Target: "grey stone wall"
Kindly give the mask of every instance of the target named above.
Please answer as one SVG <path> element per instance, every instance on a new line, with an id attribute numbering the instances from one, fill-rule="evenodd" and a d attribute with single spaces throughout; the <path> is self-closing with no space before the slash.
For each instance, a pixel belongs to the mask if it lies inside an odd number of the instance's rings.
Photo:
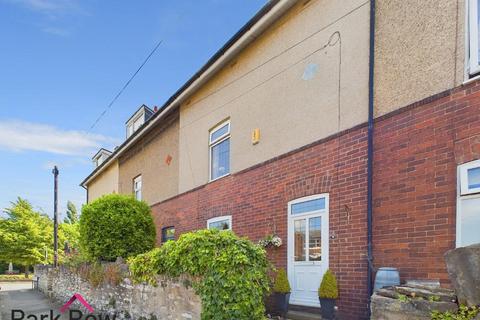
<path id="1" fill-rule="evenodd" d="M 130 279 L 126 278 L 117 286 L 102 284 L 95 289 L 89 282 L 67 268 L 55 268 L 44 266 L 35 266 L 35 276 L 39 277 L 39 290 L 55 301 L 62 304 L 69 300 L 75 293 L 80 293 L 94 309 L 96 314 L 116 314 L 118 319 L 131 319 L 152 320 L 169 319 L 173 320 L 200 319 L 201 307 L 201 300 L 188 285 L 190 283 L 187 278 L 175 280 L 159 277 L 157 287 L 146 285 L 133 285 Z M 76 300 L 73 307 L 87 313 L 86 309 Z"/>

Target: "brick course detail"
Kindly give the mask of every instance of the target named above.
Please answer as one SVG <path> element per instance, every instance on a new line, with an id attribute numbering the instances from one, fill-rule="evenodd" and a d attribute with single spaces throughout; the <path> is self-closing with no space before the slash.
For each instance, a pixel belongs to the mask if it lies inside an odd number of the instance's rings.
<path id="1" fill-rule="evenodd" d="M 476 82 L 443 93 L 436 99 L 429 99 L 424 103 L 418 103 L 390 116 L 380 118 L 375 125 L 374 162 L 374 194 L 373 247 L 375 267 L 390 266 L 399 268 L 402 280 L 413 279 L 422 279 L 439 280 L 443 286 L 450 286 L 443 255 L 446 251 L 455 247 L 457 165 L 480 158 L 480 83 Z"/>
<path id="2" fill-rule="evenodd" d="M 363 319 L 367 313 L 366 275 L 367 159 L 367 130 L 365 124 L 354 128 L 192 190 L 152 206 L 159 243 L 162 227 L 175 226 L 177 236 L 185 232 L 206 227 L 207 219 L 218 216 L 232 215 L 234 232 L 255 241 L 275 231 L 286 243 L 278 249 L 268 249 L 270 258 L 279 267 L 287 267 L 287 203 L 294 199 L 315 194 L 330 193 L 330 268 L 338 277 L 340 293 L 339 310 L 349 319 Z M 445 251 L 455 247 L 456 165 L 480 158 L 480 84 L 476 82 L 440 94 L 376 119 L 374 142 L 374 218 L 373 223 L 374 267 L 391 266 L 399 268 L 402 279 L 439 279 L 443 285 L 449 286 L 443 255 Z"/>

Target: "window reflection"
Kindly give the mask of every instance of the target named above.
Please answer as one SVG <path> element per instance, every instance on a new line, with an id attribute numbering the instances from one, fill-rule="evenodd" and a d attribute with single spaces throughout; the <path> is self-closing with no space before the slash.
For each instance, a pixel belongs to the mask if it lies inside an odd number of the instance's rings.
<path id="1" fill-rule="evenodd" d="M 304 261 L 306 260 L 305 251 L 306 251 L 305 246 L 306 238 L 305 240 L 306 225 L 306 221 L 307 220 L 304 219 L 300 220 L 295 220 L 294 223 L 294 257 L 295 261 Z"/>
<path id="2" fill-rule="evenodd" d="M 309 218 L 309 261 L 321 261 L 321 217 Z"/>

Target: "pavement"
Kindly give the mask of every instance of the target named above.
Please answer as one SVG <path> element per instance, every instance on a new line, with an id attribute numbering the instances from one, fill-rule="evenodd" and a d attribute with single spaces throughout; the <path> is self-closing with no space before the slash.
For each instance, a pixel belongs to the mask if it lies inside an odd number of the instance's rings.
<path id="1" fill-rule="evenodd" d="M 12 320 L 12 309 L 24 311 L 24 320 L 42 320 L 46 319 L 51 320 L 50 317 L 42 319 L 39 315 L 50 315 L 50 310 L 53 310 L 54 318 L 59 312 L 59 306 L 53 305 L 43 294 L 36 290 L 33 290 L 31 282 L 0 282 L 0 320 Z M 67 319 L 68 312 L 63 316 L 58 319 Z M 35 315 L 37 318 L 30 317 L 27 319 L 27 315 Z M 16 313 L 16 318 L 20 319 L 20 313 Z"/>

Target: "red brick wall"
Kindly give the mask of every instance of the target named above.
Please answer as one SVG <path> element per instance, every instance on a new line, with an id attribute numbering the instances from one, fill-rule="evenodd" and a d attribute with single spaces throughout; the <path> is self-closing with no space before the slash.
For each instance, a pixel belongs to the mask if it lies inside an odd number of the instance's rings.
<path id="1" fill-rule="evenodd" d="M 366 270 L 367 266 L 365 257 L 366 247 L 366 128 L 362 126 L 351 131 L 325 140 L 216 181 L 152 207 L 160 242 L 161 227 L 175 225 L 177 235 L 193 229 L 206 228 L 207 219 L 217 216 L 232 215 L 234 232 L 256 241 L 275 230 L 284 241 L 284 245 L 277 249 L 269 249 L 269 255 L 278 267 L 286 267 L 287 257 L 287 204 L 290 200 L 314 194 L 330 193 L 330 235 L 336 237 L 330 240 L 330 267 L 337 276 L 339 281 L 340 294 L 339 309 L 351 319 L 365 317 L 366 308 Z"/>
<path id="2" fill-rule="evenodd" d="M 375 127 L 374 144 L 374 212 L 373 228 L 374 250 L 374 263 L 375 267 L 390 266 L 399 268 L 402 280 L 411 279 L 439 279 L 443 285 L 450 286 L 443 257 L 446 251 L 455 247 L 456 201 L 456 170 L 458 164 L 480 158 L 480 84 L 476 82 L 438 95 L 377 120 Z"/>
<path id="3" fill-rule="evenodd" d="M 449 285 L 443 257 L 445 251 L 455 246 L 456 165 L 480 158 L 480 85 L 473 83 L 468 85 L 440 94 L 382 117 L 376 120 L 374 144 L 374 266 L 391 266 L 399 268 L 402 279 L 440 279 L 443 285 Z M 254 241 L 276 230 L 285 243 L 287 238 L 287 204 L 290 200 L 309 195 L 329 192 L 330 199 L 330 267 L 338 277 L 340 293 L 339 309 L 349 319 L 365 318 L 366 312 L 366 149 L 366 126 L 360 126 L 350 130 L 219 180 L 153 206 L 153 211 L 159 238 L 162 226 L 175 225 L 177 234 L 206 227 L 206 221 L 214 216 L 233 215 L 233 231 Z M 278 267 L 286 267 L 287 244 L 278 249 L 269 249 L 269 255 Z"/>

